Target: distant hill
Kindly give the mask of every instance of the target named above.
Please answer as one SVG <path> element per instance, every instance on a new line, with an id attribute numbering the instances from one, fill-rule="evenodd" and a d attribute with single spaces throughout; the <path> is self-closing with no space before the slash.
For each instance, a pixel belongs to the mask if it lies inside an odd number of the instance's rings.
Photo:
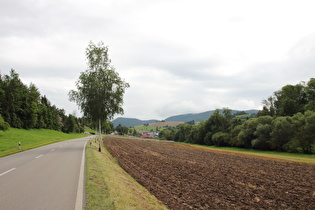
<path id="1" fill-rule="evenodd" d="M 195 122 L 199 122 L 207 120 L 213 113 L 216 110 L 210 110 L 212 111 L 201 112 L 203 113 L 191 114 L 185 114 L 173 116 L 170 117 L 165 119 L 165 121 L 171 121 L 182 122 L 186 122 L 194 120 Z M 244 110 L 247 114 L 258 113 L 258 110 Z M 232 114 L 234 114 L 238 112 L 240 110 L 231 110 Z M 222 113 L 223 109 L 220 109 L 220 113 Z M 241 111 L 243 111 L 242 109 Z"/>
<path id="2" fill-rule="evenodd" d="M 159 120 L 141 120 L 134 118 L 129 118 L 119 117 L 112 121 L 112 122 L 114 125 L 114 127 L 117 127 L 119 124 L 123 126 L 129 127 L 138 126 L 140 125 L 154 123 L 158 121 Z"/>
<path id="3" fill-rule="evenodd" d="M 182 122 L 186 122 L 194 120 L 196 122 L 204 121 L 206 120 L 213 114 L 214 110 L 210 111 L 204 112 L 203 113 L 193 114 L 185 114 L 172 116 L 165 119 L 165 121 L 173 121 Z"/>
<path id="4" fill-rule="evenodd" d="M 196 122 L 204 121 L 206 120 L 213 114 L 214 110 L 210 110 L 212 111 L 201 112 L 203 113 L 191 114 L 185 114 L 172 116 L 165 119 L 165 122 L 186 122 L 194 120 Z M 158 122 L 160 120 L 141 120 L 134 118 L 129 118 L 119 117 L 112 121 L 114 125 L 114 127 L 116 127 L 120 124 L 123 126 L 129 127 L 136 126 Z M 254 114 L 258 113 L 258 110 L 232 110 L 232 114 L 234 114 L 239 111 L 243 111 L 249 114 Z M 222 109 L 220 109 L 221 114 L 222 113 Z"/>
<path id="5" fill-rule="evenodd" d="M 186 122 L 182 122 L 174 121 L 176 122 L 168 121 L 166 122 L 159 122 L 151 123 L 147 126 L 160 127 L 164 127 L 168 126 L 172 127 L 177 126 Z"/>

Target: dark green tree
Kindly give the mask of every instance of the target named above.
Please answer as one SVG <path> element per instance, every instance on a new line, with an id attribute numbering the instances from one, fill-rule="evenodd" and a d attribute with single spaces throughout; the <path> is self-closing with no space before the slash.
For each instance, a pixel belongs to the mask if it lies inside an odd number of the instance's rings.
<path id="1" fill-rule="evenodd" d="M 87 63 L 88 67 L 86 71 L 81 73 L 79 78 L 76 83 L 77 90 L 71 90 L 69 93 L 69 100 L 77 103 L 77 104 L 83 112 L 85 117 L 89 118 L 93 121 L 99 122 L 99 127 L 101 130 L 101 122 L 112 119 L 115 114 L 123 114 L 123 97 L 125 90 L 130 85 L 124 81 L 115 70 L 115 68 L 111 65 L 111 61 L 108 56 L 108 47 L 101 42 L 97 44 L 90 42 L 86 50 Z"/>
<path id="2" fill-rule="evenodd" d="M 291 118 L 292 117 L 280 117 L 282 116 L 275 118 L 272 123 L 272 129 L 270 142 L 272 150 L 285 151 L 285 146 L 290 140 L 291 142 L 294 133 L 293 124 Z"/>
<path id="3" fill-rule="evenodd" d="M 12 127 L 18 128 L 22 128 L 23 127 L 23 123 L 21 119 L 21 117 L 25 111 L 23 105 L 25 106 L 27 93 L 27 86 L 23 84 L 15 70 L 11 69 L 10 73 L 10 77 L 9 75 L 5 75 L 3 80 L 3 84 L 2 87 L 5 93 L 4 99 L 2 103 L 2 112 L 4 120 L 9 123 Z"/>
<path id="4" fill-rule="evenodd" d="M 178 126 L 178 130 L 176 132 L 174 139 L 174 141 L 183 142 L 187 142 L 189 141 L 188 137 L 191 131 L 192 125 L 184 123 L 185 124 L 181 124 Z"/>
<path id="5" fill-rule="evenodd" d="M 114 124 L 112 122 L 108 121 L 104 121 L 102 124 L 103 126 L 102 127 L 102 131 L 103 129 L 104 133 L 109 133 L 115 130 L 114 128 Z"/>
<path id="6" fill-rule="evenodd" d="M 218 143 L 218 140 L 222 140 L 223 133 L 229 133 L 229 132 L 231 128 L 232 114 L 230 109 L 226 108 L 222 109 L 222 114 L 220 114 L 220 110 L 218 109 L 213 112 L 213 113 L 205 123 L 205 127 L 207 131 L 206 135 L 204 137 L 204 143 L 207 145 L 213 145 L 214 143 L 213 139 L 212 138 L 213 135 L 219 132 L 221 132 L 220 137 L 220 139 L 216 137 L 216 144 L 220 144 L 222 143 Z M 226 144 L 226 142 L 221 142 L 223 143 L 221 144 Z M 224 135 L 224 137 L 226 137 L 226 135 Z"/>
<path id="7" fill-rule="evenodd" d="M 266 150 L 270 149 L 270 143 L 272 127 L 271 126 L 271 121 L 270 123 L 264 124 L 258 124 L 254 133 L 255 136 L 257 136 L 255 140 L 254 138 L 251 142 L 252 146 L 253 149 L 257 149 Z"/>
<path id="8" fill-rule="evenodd" d="M 311 78 L 308 82 L 306 87 L 305 89 L 307 101 L 307 104 L 305 106 L 305 110 L 308 110 L 315 111 L 315 78 Z"/>
<path id="9" fill-rule="evenodd" d="M 230 133 L 231 138 L 229 144 L 233 146 L 239 147 L 242 146 L 242 143 L 238 137 L 239 133 L 242 131 L 243 127 L 242 125 L 237 125 L 234 127 L 233 128 Z"/>
<path id="10" fill-rule="evenodd" d="M 205 144 L 204 141 L 205 135 L 206 137 L 206 132 L 205 121 L 201 121 L 203 122 L 200 122 L 196 125 L 192 126 L 189 135 L 188 133 L 187 141 L 188 143 L 201 144 Z"/>
<path id="11" fill-rule="evenodd" d="M 4 84 L 5 85 L 3 80 L 2 77 L 1 72 L 0 75 L 0 115 L 2 114 L 3 108 L 5 101 L 4 103 L 5 99 L 5 92 L 3 88 L 4 88 Z"/>
<path id="12" fill-rule="evenodd" d="M 288 85 L 284 86 L 281 90 L 275 92 L 276 101 L 274 103 L 276 110 L 277 117 L 278 116 L 292 116 L 295 114 L 299 112 L 303 113 L 304 111 L 304 107 L 306 103 L 306 99 L 305 88 L 303 84 L 299 84 L 295 85 Z"/>
<path id="13" fill-rule="evenodd" d="M 252 144 L 250 142 L 258 137 L 254 134 L 256 130 L 256 128 L 259 123 L 258 119 L 257 118 L 253 118 L 244 122 L 244 123 L 242 126 L 241 130 L 238 134 L 237 139 L 238 144 L 240 147 L 251 148 Z"/>
<path id="14" fill-rule="evenodd" d="M 125 126 L 123 126 L 120 124 L 116 127 L 116 131 L 117 131 L 119 135 L 123 135 L 128 134 L 129 130 L 129 128 Z"/>
<path id="15" fill-rule="evenodd" d="M 212 137 L 212 141 L 215 146 L 228 146 L 230 141 L 230 134 L 228 133 L 222 132 L 219 132 L 215 133 Z"/>
<path id="16" fill-rule="evenodd" d="M 21 115 L 21 119 L 23 122 L 23 128 L 29 129 L 34 128 L 37 126 L 37 123 L 39 111 L 38 105 L 39 105 L 40 98 L 40 94 L 37 88 L 32 82 L 28 88 L 28 92 L 25 99 L 24 103 L 22 104 L 23 110 L 23 114 Z"/>
<path id="17" fill-rule="evenodd" d="M 289 142 L 288 147 L 289 151 L 294 152 L 299 152 L 299 148 L 300 149 L 302 153 L 314 153 L 313 149 L 315 142 L 315 136 L 314 132 L 315 128 L 315 112 L 310 111 L 306 111 L 304 115 L 300 113 L 295 114 L 292 118 L 293 124 L 294 122 L 294 127 L 295 133 L 292 141 Z"/>
<path id="18" fill-rule="evenodd" d="M 9 125 L 7 122 L 5 122 L 0 113 L 0 130 L 1 130 L 5 131 L 9 129 L 10 126 Z"/>
<path id="19" fill-rule="evenodd" d="M 69 114 L 70 115 L 65 117 L 63 131 L 67 133 L 79 133 L 80 131 L 80 130 L 75 117 L 73 115 Z"/>
<path id="20" fill-rule="evenodd" d="M 267 116 L 265 115 L 275 116 L 276 114 L 275 102 L 275 98 L 274 96 L 270 96 L 267 100 L 265 98 L 262 102 L 263 106 L 263 109 L 262 110 L 258 112 L 258 116 Z"/>

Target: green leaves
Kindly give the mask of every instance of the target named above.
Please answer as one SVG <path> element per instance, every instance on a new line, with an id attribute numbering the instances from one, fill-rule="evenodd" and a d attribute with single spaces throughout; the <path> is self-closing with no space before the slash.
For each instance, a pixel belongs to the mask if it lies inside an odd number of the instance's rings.
<path id="1" fill-rule="evenodd" d="M 1 130 L 5 131 L 9 129 L 10 126 L 9 125 L 7 122 L 6 123 L 0 114 L 0 130 Z"/>
<path id="2" fill-rule="evenodd" d="M 47 129 L 60 130 L 67 126 L 67 122 L 63 120 L 64 110 L 59 109 L 55 106 L 50 103 L 46 96 L 41 96 L 36 86 L 32 83 L 28 86 L 22 83 L 20 79 L 18 74 L 12 69 L 9 75 L 0 76 L 0 113 L 5 121 L 12 127 L 16 128 L 33 129 L 35 128 L 40 129 Z M 2 123 L 1 129 L 5 129 L 7 125 Z"/>
<path id="3" fill-rule="evenodd" d="M 304 81 L 295 85 L 287 85 L 283 87 L 279 90 L 274 92 L 273 96 L 270 96 L 266 101 L 265 98 L 262 102 L 263 106 L 263 110 L 259 112 L 260 116 L 268 115 L 273 116 L 292 116 L 299 112 L 303 113 L 308 110 L 315 111 L 315 79 L 312 77 L 306 85 Z"/>
<path id="4" fill-rule="evenodd" d="M 86 53 L 88 69 L 84 72 L 82 72 L 76 84 L 77 90 L 71 90 L 69 93 L 69 100 L 75 102 L 80 108 L 83 111 L 84 115 L 93 121 L 104 120 L 108 120 L 113 118 L 115 114 L 123 114 L 123 97 L 125 90 L 130 85 L 124 81 L 110 64 L 111 62 L 108 56 L 108 48 L 101 41 L 97 44 L 90 42 L 86 50 Z"/>

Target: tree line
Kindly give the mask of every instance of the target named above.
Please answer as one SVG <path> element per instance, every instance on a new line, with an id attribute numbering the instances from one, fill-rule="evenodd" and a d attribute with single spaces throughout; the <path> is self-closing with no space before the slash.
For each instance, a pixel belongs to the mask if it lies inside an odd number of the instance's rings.
<path id="1" fill-rule="evenodd" d="M 165 139 L 196 144 L 220 146 L 230 146 L 263 150 L 272 150 L 288 152 L 311 153 L 315 153 L 315 79 L 313 78 L 306 83 L 302 82 L 296 85 L 287 85 L 283 87 L 267 99 L 263 100 L 263 109 L 257 113 L 257 117 L 246 120 L 242 120 L 236 115 L 232 115 L 230 109 L 224 108 L 222 113 L 217 109 L 207 120 L 195 125 L 187 124 L 182 124 L 175 128 L 170 128 L 160 132 L 159 137 Z"/>
<path id="2" fill-rule="evenodd" d="M 45 95 L 42 97 L 37 87 L 33 84 L 27 85 L 23 84 L 15 70 L 11 69 L 10 75 L 0 75 L 0 130 L 7 130 L 9 126 L 16 128 L 31 129 L 48 129 L 60 131 L 68 133 L 79 133 L 84 131 L 82 120 L 70 114 L 66 115 L 64 109 L 60 109 L 53 105 L 51 103 Z"/>

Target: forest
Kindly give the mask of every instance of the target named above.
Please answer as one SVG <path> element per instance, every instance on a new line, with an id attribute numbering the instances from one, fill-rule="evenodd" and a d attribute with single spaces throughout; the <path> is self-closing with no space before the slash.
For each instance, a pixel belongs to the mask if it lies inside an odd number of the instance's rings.
<path id="1" fill-rule="evenodd" d="M 175 128 L 166 129 L 160 132 L 158 137 L 179 142 L 183 142 L 204 145 L 225 146 L 229 146 L 261 150 L 271 150 L 287 152 L 315 154 L 315 79 L 311 78 L 308 82 L 304 82 L 294 85 L 287 85 L 276 91 L 269 98 L 262 101 L 263 109 L 257 115 L 257 117 L 245 120 L 240 118 L 236 115 L 232 115 L 230 109 L 224 107 L 222 115 L 218 109 L 210 116 L 208 120 L 199 123 L 195 125 L 186 124 L 182 124 Z"/>
<path id="2" fill-rule="evenodd" d="M 10 127 L 26 129 L 48 129 L 60 131 L 67 133 L 79 133 L 84 132 L 83 123 L 83 119 L 78 118 L 70 114 L 66 115 L 64 109 L 60 109 L 51 103 L 45 95 L 42 97 L 38 89 L 34 84 L 26 85 L 20 80 L 19 75 L 16 71 L 12 69 L 9 75 L 0 75 L 0 130 L 6 130 Z"/>

